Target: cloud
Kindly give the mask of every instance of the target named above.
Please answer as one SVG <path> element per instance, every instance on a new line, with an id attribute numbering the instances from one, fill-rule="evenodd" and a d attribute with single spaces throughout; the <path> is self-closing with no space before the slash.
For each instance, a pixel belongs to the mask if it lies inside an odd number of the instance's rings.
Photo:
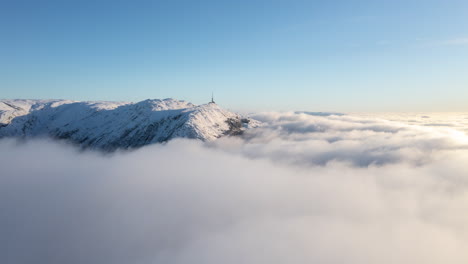
<path id="1" fill-rule="evenodd" d="M 439 128 L 427 127 L 427 123 L 421 122 L 417 125 L 411 125 L 403 122 L 391 121 L 385 119 L 344 115 L 312 115 L 305 113 L 289 113 L 263 113 L 253 116 L 266 124 L 258 129 L 247 131 L 243 139 L 226 138 L 211 143 L 220 148 L 235 153 L 239 153 L 251 158 L 267 158 L 273 161 L 299 165 L 324 165 L 330 162 L 340 162 L 349 163 L 355 166 L 364 167 L 371 165 L 379 165 L 401 163 L 408 163 L 416 165 L 427 163 L 454 149 L 468 149 L 468 143 L 466 135 L 452 128 L 450 124 Z"/>
<path id="2" fill-rule="evenodd" d="M 468 37 L 466 38 L 456 38 L 443 41 L 442 41 L 438 43 L 439 45 L 448 46 L 468 45 Z"/>
<path id="3" fill-rule="evenodd" d="M 267 124 L 246 134 L 244 138 L 227 138 L 211 143 L 186 140 L 176 140 L 163 145 L 154 145 L 130 152 L 120 152 L 109 155 L 77 150 L 71 146 L 45 141 L 18 142 L 9 140 L 0 140 L 0 263 L 123 263 L 257 263 L 465 263 L 468 258 L 468 177 L 468 153 L 462 141 L 451 136 L 452 128 L 416 126 L 374 118 L 351 116 L 316 116 L 292 113 L 263 113 L 255 116 Z"/>

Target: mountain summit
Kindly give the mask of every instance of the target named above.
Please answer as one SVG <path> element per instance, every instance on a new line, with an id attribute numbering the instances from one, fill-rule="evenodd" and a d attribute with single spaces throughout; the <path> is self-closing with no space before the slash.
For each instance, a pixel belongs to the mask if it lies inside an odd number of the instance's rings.
<path id="1" fill-rule="evenodd" d="M 0 138 L 9 137 L 29 138 L 34 137 L 48 137 L 62 139 L 66 139 L 83 147 L 110 150 L 134 148 L 154 143 L 164 142 L 174 138 L 190 138 L 208 141 L 227 135 L 237 135 L 247 128 L 258 125 L 257 121 L 242 117 L 235 113 L 223 109 L 214 103 L 195 105 L 186 101 L 171 99 L 154 99 L 135 103 L 121 102 L 83 102 L 64 100 L 0 100 Z"/>

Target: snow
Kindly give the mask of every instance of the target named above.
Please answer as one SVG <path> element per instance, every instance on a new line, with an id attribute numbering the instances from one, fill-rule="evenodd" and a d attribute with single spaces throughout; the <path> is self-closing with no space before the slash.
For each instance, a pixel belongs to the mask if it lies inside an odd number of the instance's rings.
<path id="1" fill-rule="evenodd" d="M 135 103 L 121 102 L 90 101 L 86 102 L 63 100 L 0 100 L 0 137 L 19 137 L 23 138 L 48 136 L 54 138 L 66 139 L 81 146 L 109 150 L 114 150 L 120 148 L 132 148 L 154 143 L 164 142 L 177 137 L 199 139 L 205 141 L 214 140 L 224 135 L 237 134 L 250 126 L 259 125 L 256 121 L 245 123 L 240 115 L 226 110 L 213 103 L 197 105 L 184 101 L 167 98 L 162 100 L 158 99 L 147 100 Z"/>

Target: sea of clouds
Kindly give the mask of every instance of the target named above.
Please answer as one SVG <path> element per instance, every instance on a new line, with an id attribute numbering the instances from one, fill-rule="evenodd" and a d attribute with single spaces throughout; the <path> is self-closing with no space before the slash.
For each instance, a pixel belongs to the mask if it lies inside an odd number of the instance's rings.
<path id="1" fill-rule="evenodd" d="M 364 115 L 344 115 L 321 113 L 291 112 L 287 113 L 262 113 L 252 116 L 265 123 L 261 127 L 247 131 L 242 137 L 230 137 L 207 143 L 191 140 L 174 140 L 166 144 L 148 146 L 137 150 L 110 154 L 79 150 L 62 142 L 38 140 L 22 142 L 7 139 L 0 142 L 0 263 L 70 264 L 79 263 L 145 264 L 154 263 L 233 263 L 345 263 L 350 264 L 425 263 L 468 263 L 468 139 L 467 132 L 468 115 L 447 116 L 408 114 Z"/>

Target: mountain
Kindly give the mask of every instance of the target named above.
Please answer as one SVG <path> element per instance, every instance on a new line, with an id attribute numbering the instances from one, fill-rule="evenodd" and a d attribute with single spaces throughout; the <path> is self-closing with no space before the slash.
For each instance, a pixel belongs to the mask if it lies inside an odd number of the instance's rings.
<path id="1" fill-rule="evenodd" d="M 38 137 L 49 137 L 59 139 L 65 139 L 86 148 L 94 148 L 112 151 L 112 150 L 134 148 L 154 143 L 164 142 L 174 138 L 190 138 L 208 141 L 227 135 L 237 135 L 249 127 L 257 126 L 259 122 L 223 109 L 214 103 L 197 105 L 184 101 L 172 99 L 154 99 L 135 103 L 123 102 L 83 102 L 64 100 L 0 100 L 0 138 L 11 137 L 27 138 Z"/>

